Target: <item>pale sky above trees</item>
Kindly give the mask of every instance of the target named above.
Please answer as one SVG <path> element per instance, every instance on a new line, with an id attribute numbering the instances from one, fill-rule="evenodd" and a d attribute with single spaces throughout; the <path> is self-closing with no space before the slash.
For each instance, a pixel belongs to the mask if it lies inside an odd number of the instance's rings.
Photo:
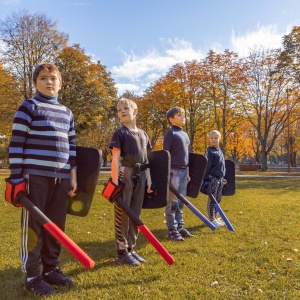
<path id="1" fill-rule="evenodd" d="M 204 58 L 210 50 L 222 53 L 226 48 L 241 55 L 246 53 L 255 46 L 262 46 L 270 48 L 277 48 L 281 46 L 282 36 L 290 32 L 292 27 L 300 25 L 300 18 L 298 13 L 300 8 L 300 2 L 296 0 L 266 0 L 262 1 L 256 0 L 247 1 L 233 0 L 205 1 L 191 0 L 187 1 L 173 0 L 163 0 L 144 1 L 134 0 L 124 1 L 120 0 L 108 1 L 85 0 L 81 1 L 69 0 L 62 1 L 54 0 L 49 2 L 26 0 L 0 0 L 0 19 L 4 19 L 14 11 L 21 9 L 26 9 L 32 13 L 37 12 L 46 14 L 58 23 L 58 29 L 69 34 L 71 44 L 80 44 L 88 54 L 93 56 L 95 60 L 99 60 L 111 71 L 120 94 L 127 90 L 140 94 L 152 83 L 167 72 L 173 65 L 188 60 Z"/>

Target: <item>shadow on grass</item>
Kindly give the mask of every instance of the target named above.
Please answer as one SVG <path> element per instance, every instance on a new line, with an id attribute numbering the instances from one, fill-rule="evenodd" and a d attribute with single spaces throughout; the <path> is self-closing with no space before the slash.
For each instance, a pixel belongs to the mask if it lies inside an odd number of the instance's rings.
<path id="1" fill-rule="evenodd" d="M 28 291 L 24 287 L 26 275 L 22 272 L 20 267 L 16 268 L 8 268 L 0 272 L 0 276 L 1 284 L 0 282 L 1 292 L 0 299 L 10 300 L 11 299 L 26 299 L 30 300 L 35 299 L 41 299 L 41 296 L 35 295 Z M 69 293 L 69 287 L 59 287 L 59 294 Z M 8 277 L 11 280 L 7 280 Z"/>
<path id="2" fill-rule="evenodd" d="M 91 270 L 97 270 L 102 269 L 108 267 L 115 267 L 114 259 L 116 256 L 116 251 L 115 240 L 109 240 L 102 242 L 89 242 L 79 243 L 78 246 L 82 248 L 95 262 L 95 267 Z M 167 229 L 156 229 L 151 231 L 152 233 L 167 251 L 168 251 L 173 249 L 165 246 L 166 242 L 177 243 L 167 238 Z M 138 252 L 143 249 L 146 245 L 150 243 L 144 235 L 139 231 L 139 235 L 135 249 Z M 200 224 L 195 226 L 187 226 L 186 229 L 192 232 L 195 232 L 203 229 L 213 231 L 204 224 L 202 225 Z M 73 258 L 68 255 L 62 255 L 62 262 L 65 263 Z M 77 268 L 72 271 L 72 275 L 77 275 L 83 272 L 81 268 Z M 160 255 L 156 250 L 153 245 L 153 252 L 156 252 L 157 255 Z M 172 253 L 172 251 L 169 252 Z"/>

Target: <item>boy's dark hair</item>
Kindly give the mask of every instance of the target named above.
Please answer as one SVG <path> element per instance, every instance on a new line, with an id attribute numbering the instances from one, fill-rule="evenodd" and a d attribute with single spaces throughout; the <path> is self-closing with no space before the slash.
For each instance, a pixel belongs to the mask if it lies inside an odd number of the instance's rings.
<path id="1" fill-rule="evenodd" d="M 61 74 L 58 69 L 56 65 L 49 63 L 41 63 L 35 67 L 35 69 L 33 73 L 33 78 L 32 78 L 34 83 L 36 83 L 37 78 L 39 73 L 41 70 L 45 70 L 51 72 L 56 72 L 60 80 L 61 83 L 62 81 Z"/>
<path id="2" fill-rule="evenodd" d="M 170 119 L 170 118 L 174 118 L 174 117 L 177 113 L 181 113 L 184 114 L 184 112 L 183 108 L 176 106 L 172 108 L 167 111 L 166 115 L 167 121 L 168 119 L 169 124 L 171 124 Z"/>

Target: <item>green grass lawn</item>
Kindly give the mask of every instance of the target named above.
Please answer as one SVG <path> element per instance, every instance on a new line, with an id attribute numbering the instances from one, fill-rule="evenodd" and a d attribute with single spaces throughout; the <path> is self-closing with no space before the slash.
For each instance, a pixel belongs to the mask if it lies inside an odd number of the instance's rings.
<path id="1" fill-rule="evenodd" d="M 235 195 L 223 198 L 221 205 L 236 231 L 232 232 L 225 227 L 212 231 L 186 207 L 184 207 L 186 228 L 196 236 L 181 243 L 167 240 L 167 232 L 162 209 L 150 210 L 143 210 L 141 219 L 174 258 L 175 262 L 172 266 L 168 265 L 149 242 L 140 233 L 136 249 L 139 254 L 149 261 L 141 267 L 116 266 L 113 261 L 115 254 L 115 248 L 113 224 L 113 206 L 101 196 L 102 183 L 109 175 L 101 175 L 100 179 L 90 212 L 85 218 L 68 215 L 66 232 L 79 246 L 83 248 L 96 263 L 94 269 L 86 270 L 64 248 L 61 255 L 61 262 L 64 272 L 73 279 L 75 285 L 69 289 L 62 287 L 52 299 L 168 299 L 199 299 L 203 300 L 224 299 L 300 299 L 300 266 L 299 262 L 300 240 L 300 204 L 299 200 L 300 190 L 299 178 L 261 178 L 236 177 L 237 190 Z M 7 204 L 2 198 L 0 212 L 1 238 L 0 249 L 1 256 L 0 265 L 0 299 L 39 299 L 23 290 L 24 275 L 21 273 L 19 255 L 20 229 L 20 209 Z M 201 194 L 197 199 L 188 199 L 206 216 L 206 196 Z M 4 194 L 4 176 L 0 176 L 0 193 Z M 217 281 L 218 285 L 210 286 Z"/>

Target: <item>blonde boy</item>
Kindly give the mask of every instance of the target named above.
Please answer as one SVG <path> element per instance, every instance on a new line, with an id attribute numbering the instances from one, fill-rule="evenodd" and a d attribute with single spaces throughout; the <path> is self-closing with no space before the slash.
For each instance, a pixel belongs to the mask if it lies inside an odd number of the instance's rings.
<path id="1" fill-rule="evenodd" d="M 109 147 L 112 149 L 112 165 L 111 169 L 113 183 L 118 184 L 119 178 L 125 185 L 123 192 L 123 199 L 135 213 L 139 217 L 141 213 L 146 185 L 147 185 L 147 191 L 151 193 L 151 181 L 150 170 L 145 166 L 148 162 L 147 153 L 151 148 L 148 136 L 145 132 L 136 126 L 136 118 L 138 111 L 136 103 L 129 99 L 121 98 L 117 105 L 117 113 L 119 118 L 122 122 L 123 126 L 116 130 L 112 137 Z M 116 202 L 114 207 L 115 217 L 115 232 L 117 256 L 115 260 L 115 264 L 125 264 L 133 266 L 137 266 L 147 261 L 134 251 L 138 235 L 138 229 L 118 204 Z"/>

